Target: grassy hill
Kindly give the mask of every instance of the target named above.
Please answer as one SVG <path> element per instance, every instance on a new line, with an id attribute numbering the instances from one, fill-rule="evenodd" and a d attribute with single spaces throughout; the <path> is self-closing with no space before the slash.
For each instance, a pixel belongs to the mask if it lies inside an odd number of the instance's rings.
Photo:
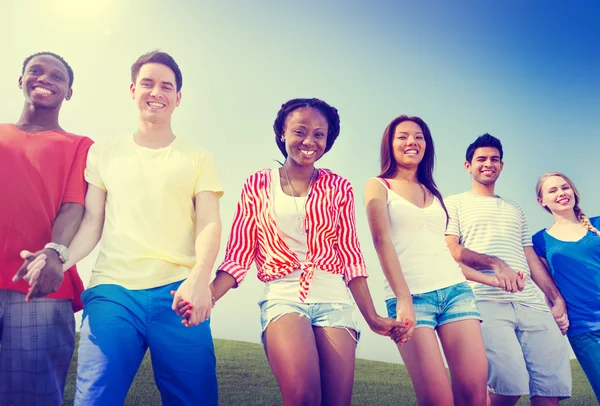
<path id="1" fill-rule="evenodd" d="M 252 343 L 215 339 L 220 397 L 220 404 L 224 406 L 255 405 L 281 405 L 281 399 L 278 388 L 261 346 Z M 353 400 L 353 405 L 415 405 L 415 397 L 409 377 L 403 365 L 358 359 L 356 367 Z M 126 405 L 141 405 L 148 406 L 161 405 L 160 396 L 154 382 L 149 354 L 147 354 L 128 394 Z M 560 405 L 597 405 L 595 397 L 578 363 L 574 359 L 572 363 L 573 379 L 573 397 Z M 66 390 L 65 406 L 73 404 L 77 353 L 75 355 L 69 374 Z M 528 399 L 521 399 L 519 405 L 529 405 Z"/>

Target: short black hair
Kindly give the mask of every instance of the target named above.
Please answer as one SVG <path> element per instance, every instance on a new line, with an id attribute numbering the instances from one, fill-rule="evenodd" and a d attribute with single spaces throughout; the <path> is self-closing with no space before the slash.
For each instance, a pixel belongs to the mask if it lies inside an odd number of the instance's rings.
<path id="1" fill-rule="evenodd" d="M 25 69 L 28 64 L 34 57 L 41 56 L 49 56 L 53 57 L 61 62 L 65 67 L 69 76 L 69 88 L 71 88 L 73 84 L 74 78 L 74 74 L 72 69 L 68 63 L 64 59 L 64 58 L 59 55 L 52 52 L 46 51 L 42 51 L 31 55 L 24 60 L 22 68 L 22 75 L 25 74 Z"/>
<path id="2" fill-rule="evenodd" d="M 488 133 L 485 133 L 477 138 L 473 143 L 469 145 L 466 151 L 466 161 L 471 162 L 476 149 L 484 147 L 490 147 L 495 148 L 499 151 L 500 157 L 501 162 L 503 158 L 503 152 L 502 145 L 499 139 L 493 136 Z"/>
<path id="3" fill-rule="evenodd" d="M 182 87 L 182 72 L 173 57 L 166 53 L 161 51 L 156 50 L 146 53 L 138 58 L 131 67 L 131 79 L 133 83 L 135 83 L 140 70 L 143 65 L 150 63 L 156 63 L 164 65 L 171 69 L 174 73 L 176 81 L 176 89 L 179 93 Z"/>
<path id="4" fill-rule="evenodd" d="M 284 130 L 285 122 L 288 115 L 297 109 L 305 107 L 309 107 L 318 110 L 326 119 L 328 123 L 328 133 L 326 143 L 326 147 L 324 153 L 328 152 L 332 147 L 340 132 L 340 119 L 337 109 L 323 101 L 316 98 L 297 98 L 284 103 L 278 113 L 273 126 L 275 134 L 275 142 L 286 159 L 287 157 L 287 152 L 285 148 L 285 141 L 281 140 Z"/>

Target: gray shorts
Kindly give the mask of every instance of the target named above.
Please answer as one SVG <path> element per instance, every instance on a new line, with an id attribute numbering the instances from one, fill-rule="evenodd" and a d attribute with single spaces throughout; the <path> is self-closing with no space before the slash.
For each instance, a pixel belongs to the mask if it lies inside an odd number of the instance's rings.
<path id="1" fill-rule="evenodd" d="M 516 303 L 499 303 L 479 300 L 478 305 L 483 319 L 482 330 L 489 366 L 488 387 L 491 392 L 499 395 L 512 396 L 522 395 L 567 398 L 571 397 L 572 382 L 568 346 L 566 341 L 560 332 L 550 312 L 536 309 Z"/>
<path id="2" fill-rule="evenodd" d="M 50 406 L 62 404 L 66 379 L 75 345 L 75 323 L 71 301 L 45 298 L 33 299 L 30 303 L 25 302 L 25 293 L 8 290 L 0 290 L 0 405 L 39 405 Z"/>

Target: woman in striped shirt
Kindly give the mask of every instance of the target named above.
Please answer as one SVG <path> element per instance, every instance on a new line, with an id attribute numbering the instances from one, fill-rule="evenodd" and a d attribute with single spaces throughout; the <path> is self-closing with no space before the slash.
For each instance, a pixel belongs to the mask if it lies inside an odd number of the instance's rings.
<path id="1" fill-rule="evenodd" d="M 480 325 L 481 319 L 474 295 L 459 264 L 453 258 L 445 240 L 448 213 L 433 178 L 433 170 L 435 157 L 433 141 L 428 126 L 421 118 L 402 115 L 393 120 L 384 131 L 381 147 L 381 175 L 369 180 L 365 192 L 365 202 L 373 240 L 386 280 L 386 300 L 388 315 L 408 324 L 409 328 L 398 347 L 411 378 L 419 405 L 485 405 L 486 401 L 487 360 Z M 449 380 L 437 339 L 436 331 L 442 343 L 452 378 Z"/>
<path id="2" fill-rule="evenodd" d="M 260 302 L 264 349 L 280 388 L 284 404 L 349 405 L 351 400 L 356 349 L 359 333 L 354 315 L 354 306 L 348 288 L 371 329 L 377 333 L 397 339 L 394 328 L 402 325 L 393 319 L 380 317 L 376 312 L 366 281 L 366 269 L 355 229 L 355 211 L 353 189 L 348 181 L 327 169 L 316 169 L 315 162 L 331 149 L 339 133 L 339 117 L 336 109 L 317 99 L 293 99 L 283 105 L 274 123 L 275 140 L 286 160 L 281 168 L 262 170 L 250 176 L 244 184 L 235 215 L 223 263 L 219 267 L 212 288 L 215 301 L 241 283 L 252 263 L 256 262 L 259 278 L 266 285 Z"/>

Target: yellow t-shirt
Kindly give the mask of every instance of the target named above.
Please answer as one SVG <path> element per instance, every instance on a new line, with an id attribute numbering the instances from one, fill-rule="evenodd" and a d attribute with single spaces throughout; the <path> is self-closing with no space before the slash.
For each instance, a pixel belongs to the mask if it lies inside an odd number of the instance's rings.
<path id="1" fill-rule="evenodd" d="M 213 157 L 206 151 L 187 144 L 178 138 L 165 148 L 153 149 L 138 146 L 131 135 L 104 145 L 96 143 L 89 151 L 85 176 L 87 182 L 106 191 L 105 219 L 99 254 L 91 276 L 90 287 L 102 284 L 116 284 L 132 290 L 153 288 L 185 279 L 195 263 L 195 212 L 194 203 L 196 194 L 203 191 L 217 192 L 220 198 L 223 193 Z"/>

